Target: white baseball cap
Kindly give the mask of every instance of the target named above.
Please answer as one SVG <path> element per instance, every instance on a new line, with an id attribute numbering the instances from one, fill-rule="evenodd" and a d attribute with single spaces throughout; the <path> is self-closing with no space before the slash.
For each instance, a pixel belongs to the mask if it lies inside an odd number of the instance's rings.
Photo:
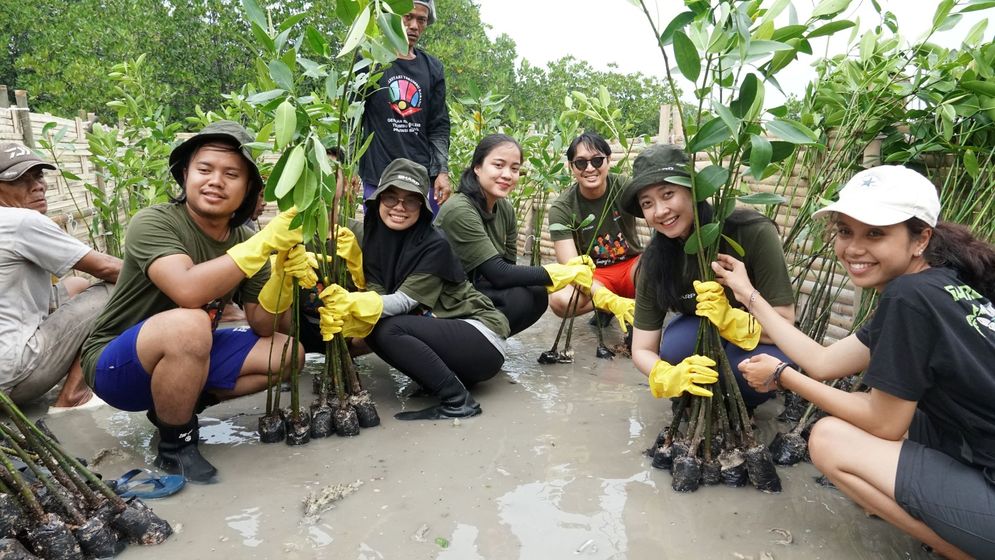
<path id="1" fill-rule="evenodd" d="M 920 219 L 932 227 L 936 225 L 940 211 L 940 204 L 937 189 L 926 177 L 911 169 L 902 166 L 884 165 L 862 171 L 853 176 L 839 192 L 839 200 L 820 209 L 813 214 L 814 217 L 830 212 L 839 212 L 871 226 L 885 226 L 901 223 L 913 217 Z"/>

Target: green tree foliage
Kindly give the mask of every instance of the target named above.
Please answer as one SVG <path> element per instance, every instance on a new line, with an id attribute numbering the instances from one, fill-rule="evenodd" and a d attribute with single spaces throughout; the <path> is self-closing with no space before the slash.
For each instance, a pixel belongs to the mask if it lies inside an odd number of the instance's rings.
<path id="1" fill-rule="evenodd" d="M 519 70 L 519 84 L 511 94 L 510 104 L 522 118 L 528 121 L 541 121 L 559 113 L 564 107 L 564 99 L 574 90 L 590 95 L 597 95 L 602 86 L 607 88 L 612 98 L 612 103 L 633 126 L 632 132 L 637 135 L 650 134 L 655 135 L 658 130 L 660 104 L 674 102 L 669 90 L 661 80 L 638 73 L 626 74 L 612 68 L 607 71 L 596 70 L 587 63 L 568 56 L 552 62 L 544 69 L 523 62 Z M 582 128 L 598 130 L 605 133 L 593 120 L 585 119 L 580 122 Z"/>

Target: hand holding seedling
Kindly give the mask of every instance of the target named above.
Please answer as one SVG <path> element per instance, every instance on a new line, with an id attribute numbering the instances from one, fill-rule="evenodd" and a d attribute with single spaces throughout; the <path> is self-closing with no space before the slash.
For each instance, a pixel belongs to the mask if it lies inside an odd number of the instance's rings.
<path id="1" fill-rule="evenodd" d="M 739 302 L 745 305 L 749 308 L 751 295 L 754 291 L 754 287 L 751 282 L 748 276 L 745 265 L 743 262 L 731 256 L 721 253 L 716 256 L 716 260 L 711 263 L 711 267 L 715 275 L 716 281 L 732 290 L 735 297 Z"/>
<path id="2" fill-rule="evenodd" d="M 365 337 L 370 333 L 379 319 L 383 309 L 383 301 L 379 294 L 372 292 L 349 292 L 337 284 L 331 284 L 319 294 L 324 306 L 319 312 L 320 316 L 331 314 L 330 323 L 342 322 L 341 333 L 346 337 Z"/>
<path id="3" fill-rule="evenodd" d="M 723 289 L 719 283 L 713 281 L 703 282 L 695 280 L 693 284 L 696 294 L 696 315 L 707 318 L 719 330 L 719 334 L 725 339 L 745 350 L 753 350 L 760 341 L 761 327 L 749 313 L 740 309 L 733 309 L 730 305 Z"/>
<path id="4" fill-rule="evenodd" d="M 744 360 L 738 364 L 739 369 L 745 379 L 751 387 L 760 392 L 767 392 L 775 390 L 777 388 L 771 374 L 781 361 L 777 358 L 766 354 L 760 354 Z"/>
<path id="5" fill-rule="evenodd" d="M 583 264 L 564 264 L 552 263 L 543 265 L 553 284 L 546 286 L 547 292 L 552 293 L 558 291 L 572 284 L 579 286 L 586 289 L 590 289 L 593 279 L 593 273 L 591 268 Z"/>
<path id="6" fill-rule="evenodd" d="M 606 288 L 601 288 L 593 293 L 592 300 L 596 308 L 612 313 L 616 318 L 623 333 L 628 333 L 626 323 L 630 324 L 634 321 L 635 300 L 616 295 Z"/>
<path id="7" fill-rule="evenodd" d="M 363 258 L 361 249 L 355 236 L 350 229 L 336 225 L 336 252 L 338 256 L 344 260 L 356 287 L 363 289 L 367 288 L 363 271 Z"/>
<path id="8" fill-rule="evenodd" d="M 263 267 L 273 252 L 286 251 L 303 241 L 301 228 L 290 229 L 291 222 L 297 214 L 297 208 L 291 208 L 270 221 L 267 226 L 247 240 L 230 248 L 227 253 L 246 276 L 251 278 Z"/>

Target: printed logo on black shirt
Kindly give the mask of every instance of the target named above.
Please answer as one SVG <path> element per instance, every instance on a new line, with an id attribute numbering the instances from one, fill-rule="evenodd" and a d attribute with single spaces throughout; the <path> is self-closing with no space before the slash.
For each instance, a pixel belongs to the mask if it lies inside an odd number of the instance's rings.
<path id="1" fill-rule="evenodd" d="M 422 110 L 422 105 L 423 101 L 421 88 L 416 82 L 405 76 L 392 76 L 387 84 L 390 100 L 390 106 L 400 116 L 405 118 Z"/>

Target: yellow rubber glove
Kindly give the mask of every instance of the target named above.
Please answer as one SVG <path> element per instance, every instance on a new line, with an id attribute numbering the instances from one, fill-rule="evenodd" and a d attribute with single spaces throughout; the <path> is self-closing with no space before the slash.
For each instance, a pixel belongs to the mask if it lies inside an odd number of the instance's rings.
<path id="1" fill-rule="evenodd" d="M 319 308 L 319 326 L 322 337 L 325 342 L 332 340 L 335 334 L 342 332 L 344 322 L 335 314 L 334 310 L 328 307 L 323 306 Z"/>
<path id="2" fill-rule="evenodd" d="M 247 240 L 230 248 L 227 252 L 246 276 L 250 278 L 262 268 L 273 252 L 286 251 L 303 241 L 301 229 L 289 230 L 290 223 L 297 213 L 297 208 L 293 208 L 280 214 L 266 225 L 267 226 Z"/>
<path id="3" fill-rule="evenodd" d="M 712 398 L 712 392 L 699 386 L 714 384 L 718 379 L 718 374 L 712 367 L 716 365 L 715 361 L 707 357 L 699 355 L 692 355 L 683 360 L 675 366 L 663 360 L 658 360 L 652 369 L 649 376 L 649 385 L 654 398 L 676 398 L 686 391 L 694 395 Z"/>
<path id="4" fill-rule="evenodd" d="M 291 306 L 293 299 L 293 280 L 297 277 L 300 287 L 307 289 L 313 288 L 317 282 L 317 274 L 313 271 L 317 265 L 313 254 L 307 252 L 303 245 L 298 245 L 287 251 L 281 251 L 271 257 L 271 275 L 260 291 L 258 298 L 261 306 L 269 313 L 276 314 L 283 313 Z"/>
<path id="5" fill-rule="evenodd" d="M 589 267 L 592 272 L 592 274 L 595 269 L 595 264 L 593 260 L 590 256 L 585 254 L 571 258 L 564 264 L 569 265 L 585 265 Z"/>
<path id="6" fill-rule="evenodd" d="M 324 306 L 328 308 L 334 320 L 342 320 L 342 335 L 348 337 L 365 337 L 370 333 L 378 321 L 383 310 L 383 301 L 379 294 L 372 292 L 349 292 L 337 284 L 331 284 L 319 294 Z"/>
<path id="7" fill-rule="evenodd" d="M 761 326 L 748 312 L 731 307 L 721 285 L 713 281 L 704 282 L 694 281 L 693 285 L 696 292 L 696 315 L 707 318 L 718 329 L 721 336 L 744 350 L 754 350 L 759 343 L 761 332 Z"/>
<path id="8" fill-rule="evenodd" d="M 339 257 L 343 259 L 352 277 L 354 284 L 361 289 L 366 289 L 365 277 L 363 271 L 363 256 L 357 240 L 352 231 L 344 227 L 336 226 L 336 252 Z"/>
<path id="9" fill-rule="evenodd" d="M 552 293 L 558 291 L 571 284 L 575 284 L 586 289 L 590 289 L 593 279 L 593 272 L 587 265 L 581 264 L 562 264 L 552 263 L 543 266 L 553 282 L 552 285 L 546 286 L 547 292 Z"/>
<path id="10" fill-rule="evenodd" d="M 632 324 L 634 317 L 635 300 L 619 296 L 613 293 L 608 288 L 602 288 L 594 292 L 592 300 L 595 307 L 602 310 L 610 312 L 614 314 L 619 323 L 621 329 L 623 333 L 627 333 L 626 323 Z"/>

